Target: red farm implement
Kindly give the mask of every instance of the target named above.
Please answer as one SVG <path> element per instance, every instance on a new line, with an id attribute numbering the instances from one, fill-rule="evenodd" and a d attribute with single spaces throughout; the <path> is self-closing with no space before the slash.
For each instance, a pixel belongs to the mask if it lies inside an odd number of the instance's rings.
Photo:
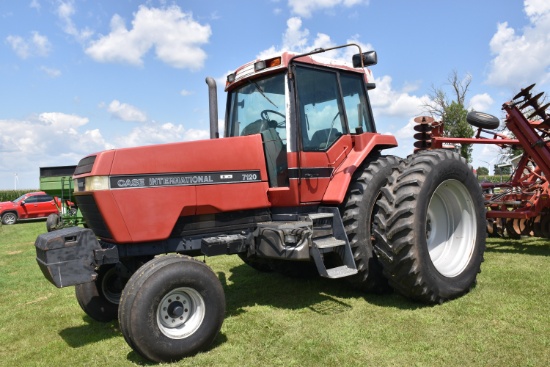
<path id="1" fill-rule="evenodd" d="M 542 99 L 543 93 L 532 95 L 534 84 L 523 89 L 510 101 L 503 104 L 503 109 L 506 113 L 505 127 L 514 134 L 515 140 L 494 130 L 499 126 L 498 118 L 484 113 L 472 111 L 467 116 L 467 121 L 478 130 L 473 138 L 450 138 L 444 136 L 444 123 L 435 121 L 430 117 L 416 117 L 415 151 L 429 149 L 440 149 L 456 144 L 493 144 L 503 148 L 514 146 L 522 147 L 523 153 L 508 180 L 501 183 L 482 183 L 487 211 L 487 228 L 489 235 L 501 235 L 505 233 L 512 238 L 519 238 L 522 234 L 550 238 L 550 205 L 548 176 L 550 178 L 550 116 L 546 111 L 550 104 L 543 104 Z"/>

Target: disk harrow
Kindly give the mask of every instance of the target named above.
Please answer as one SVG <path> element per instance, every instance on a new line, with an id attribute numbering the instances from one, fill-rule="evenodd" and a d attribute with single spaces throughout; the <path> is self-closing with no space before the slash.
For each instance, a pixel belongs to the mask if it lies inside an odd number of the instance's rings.
<path id="1" fill-rule="evenodd" d="M 468 113 L 467 121 L 477 129 L 473 138 L 451 138 L 445 136 L 444 121 L 435 121 L 430 117 L 421 116 L 416 118 L 415 153 L 420 150 L 449 148 L 457 144 L 492 144 L 504 148 L 514 146 L 522 148 L 523 153 L 508 180 L 500 183 L 482 183 L 487 213 L 487 231 L 490 236 L 508 236 L 513 239 L 523 236 L 533 236 L 550 238 L 550 195 L 547 177 L 550 177 L 550 116 L 547 112 L 550 103 L 545 103 L 544 93 L 533 94 L 534 83 L 515 95 L 512 100 L 503 104 L 502 108 L 506 112 L 505 127 L 514 134 L 515 140 L 494 130 L 499 126 L 498 118 L 481 112 L 473 111 Z"/>

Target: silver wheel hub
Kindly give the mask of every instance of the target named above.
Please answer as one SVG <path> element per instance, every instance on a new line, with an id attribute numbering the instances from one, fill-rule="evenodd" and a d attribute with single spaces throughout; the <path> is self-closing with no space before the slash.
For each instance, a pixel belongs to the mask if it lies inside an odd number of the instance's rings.
<path id="1" fill-rule="evenodd" d="M 446 180 L 437 187 L 429 203 L 426 224 L 426 240 L 431 261 L 439 273 L 446 277 L 454 277 L 460 275 L 470 262 L 475 246 L 478 231 L 474 204 L 470 194 L 464 185 L 459 180 Z"/>
<path id="2" fill-rule="evenodd" d="M 157 324 L 162 333 L 170 338 L 177 339 L 186 338 L 195 332 L 203 322 L 205 313 L 205 302 L 199 292 L 194 289 L 185 287 L 173 289 L 163 297 L 157 309 Z"/>

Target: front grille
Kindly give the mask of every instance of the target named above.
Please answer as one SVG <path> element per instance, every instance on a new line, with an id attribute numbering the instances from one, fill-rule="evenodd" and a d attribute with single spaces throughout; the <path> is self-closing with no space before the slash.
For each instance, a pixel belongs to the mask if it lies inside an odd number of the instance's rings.
<path id="1" fill-rule="evenodd" d="M 93 195 L 77 195 L 75 199 L 80 210 L 85 220 L 86 225 L 94 232 L 96 236 L 103 238 L 112 239 L 112 236 L 98 208 Z"/>

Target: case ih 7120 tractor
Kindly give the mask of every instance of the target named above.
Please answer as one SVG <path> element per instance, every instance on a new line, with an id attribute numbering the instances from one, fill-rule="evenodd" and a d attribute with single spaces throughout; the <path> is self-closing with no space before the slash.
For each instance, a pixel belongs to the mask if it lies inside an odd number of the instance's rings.
<path id="1" fill-rule="evenodd" d="M 389 285 L 407 297 L 430 303 L 440 303 L 467 293 L 475 283 L 485 248 L 485 213 L 481 190 L 469 164 L 452 151 L 440 150 L 421 152 L 403 160 L 380 152 L 397 145 L 395 137 L 376 133 L 367 91 L 375 87 L 371 74 L 366 67 L 377 63 L 376 52 L 357 53 L 350 64 L 319 58 L 319 54 L 333 48 L 298 55 L 289 53 L 243 65 L 227 77 L 227 101 L 224 138 L 218 138 L 215 82 L 207 77 L 210 90 L 211 139 L 104 151 L 81 159 L 74 174 L 75 198 L 88 228 L 74 227 L 43 234 L 36 239 L 37 261 L 46 278 L 58 287 L 76 286 L 76 297 L 83 310 L 96 321 L 109 321 L 118 318 L 123 336 L 134 351 L 153 361 L 174 361 L 205 349 L 216 337 L 224 320 L 225 298 L 221 283 L 209 267 L 191 256 L 236 254 L 257 271 L 276 271 L 292 275 L 313 271 L 326 278 L 344 278 L 363 291 L 381 291 Z"/>

